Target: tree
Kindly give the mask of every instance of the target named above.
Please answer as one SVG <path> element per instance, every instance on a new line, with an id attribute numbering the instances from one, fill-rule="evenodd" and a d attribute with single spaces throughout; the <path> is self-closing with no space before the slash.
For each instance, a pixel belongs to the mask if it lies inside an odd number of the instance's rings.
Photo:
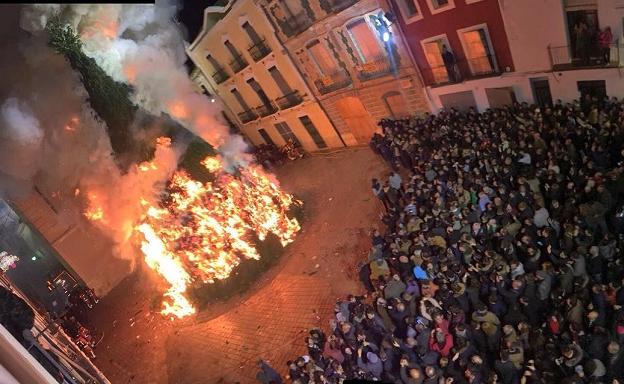
<path id="1" fill-rule="evenodd" d="M 132 89 L 129 85 L 115 81 L 100 68 L 94 59 L 90 58 L 83 52 L 80 38 L 71 26 L 65 25 L 57 18 L 49 22 L 46 28 L 49 36 L 49 45 L 68 60 L 72 68 L 80 73 L 81 80 L 89 96 L 89 101 L 93 109 L 102 120 L 106 123 L 111 144 L 118 164 L 122 170 L 135 163 L 151 159 L 154 153 L 155 137 L 165 134 L 176 139 L 190 142 L 189 149 L 182 158 L 181 165 L 195 178 L 203 182 L 210 178 L 206 169 L 198 162 L 207 156 L 215 153 L 214 148 L 209 144 L 166 116 L 159 117 L 143 113 L 130 99 Z M 138 130 L 156 126 L 161 127 L 161 131 L 154 132 L 147 140 L 139 141 L 135 139 L 132 130 L 133 124 Z"/>

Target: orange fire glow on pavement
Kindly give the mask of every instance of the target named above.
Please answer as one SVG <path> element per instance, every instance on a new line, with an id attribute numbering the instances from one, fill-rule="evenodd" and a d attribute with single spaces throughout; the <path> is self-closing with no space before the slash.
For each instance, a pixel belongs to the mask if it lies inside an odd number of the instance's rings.
<path id="1" fill-rule="evenodd" d="M 284 246 L 292 242 L 300 228 L 298 221 L 287 216 L 287 212 L 292 205 L 298 203 L 292 196 L 281 191 L 279 187 L 259 165 L 253 165 L 239 169 L 236 176 L 225 172 L 220 157 L 208 157 L 201 162 L 215 177 L 214 181 L 204 183 L 194 180 L 183 170 L 175 172 L 169 181 L 166 197 L 155 207 L 142 198 L 144 213 L 143 221 L 134 229 L 141 239 L 141 250 L 148 266 L 160 274 L 169 286 L 166 292 L 161 313 L 181 318 L 196 312 L 185 293 L 194 282 L 211 283 L 218 279 L 226 279 L 243 259 L 260 259 L 259 254 L 253 241 L 254 234 L 262 241 L 272 232 Z M 92 220 L 100 220 L 103 212 L 97 209 L 97 195 L 89 195 L 89 210 L 84 214 Z M 152 163 L 143 163 L 138 167 L 145 172 L 156 165 Z"/>

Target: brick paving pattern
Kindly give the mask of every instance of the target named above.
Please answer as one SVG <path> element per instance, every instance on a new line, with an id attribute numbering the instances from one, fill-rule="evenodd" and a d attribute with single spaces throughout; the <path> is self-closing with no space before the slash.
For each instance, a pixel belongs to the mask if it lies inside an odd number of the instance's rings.
<path id="1" fill-rule="evenodd" d="M 309 329 L 319 326 L 326 330 L 335 302 L 328 294 L 331 290 L 329 284 L 321 278 L 306 275 L 302 276 L 285 277 L 276 280 L 234 310 L 212 320 L 180 330 L 176 337 L 171 338 L 168 347 L 168 354 L 174 353 L 176 358 L 168 358 L 170 382 L 185 384 L 226 383 L 254 383 L 257 370 L 257 361 L 260 356 L 268 361 L 284 376 L 288 373 L 284 362 L 306 352 L 303 340 Z"/>

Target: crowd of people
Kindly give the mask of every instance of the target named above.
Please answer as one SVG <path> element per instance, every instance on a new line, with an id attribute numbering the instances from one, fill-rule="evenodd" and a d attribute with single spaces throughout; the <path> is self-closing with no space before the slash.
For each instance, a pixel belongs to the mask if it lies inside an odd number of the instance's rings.
<path id="1" fill-rule="evenodd" d="M 287 362 L 290 382 L 298 384 L 342 383 L 345 379 L 360 379 L 398 384 L 503 383 L 624 383 L 624 266 L 621 253 L 624 213 L 620 206 L 624 196 L 624 104 L 616 99 L 588 99 L 567 104 L 557 101 L 552 107 L 538 108 L 525 103 L 479 113 L 472 109 L 466 112 L 449 110 L 423 117 L 380 121 L 383 134 L 374 135 L 371 146 L 393 169 L 391 174 L 372 181 L 372 190 L 384 209 L 383 228 L 372 232 L 372 249 L 359 274 L 367 293 L 337 302 L 329 329 L 312 329 L 306 338 L 307 354 Z"/>

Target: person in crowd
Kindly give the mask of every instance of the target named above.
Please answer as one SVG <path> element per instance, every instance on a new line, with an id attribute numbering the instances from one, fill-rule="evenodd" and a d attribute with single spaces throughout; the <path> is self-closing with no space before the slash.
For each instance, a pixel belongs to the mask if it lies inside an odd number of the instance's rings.
<path id="1" fill-rule="evenodd" d="M 372 244 L 368 259 L 361 262 L 360 277 L 367 292 L 365 296 L 351 296 L 337 304 L 329 335 L 326 339 L 319 330 L 307 337 L 308 354 L 288 362 L 289 376 L 293 383 L 340 383 L 345 379 L 379 380 L 395 384 L 501 383 L 505 384 L 560 383 L 624 383 L 624 259 L 624 226 L 619 225 L 624 199 L 624 103 L 614 99 L 588 98 L 541 109 L 523 102 L 479 113 L 473 109 L 463 112 L 452 109 L 424 116 L 380 121 L 383 134 L 374 135 L 371 146 L 394 171 L 387 182 L 373 180 L 373 192 L 378 196 L 384 190 L 383 228 L 371 231 Z"/>

